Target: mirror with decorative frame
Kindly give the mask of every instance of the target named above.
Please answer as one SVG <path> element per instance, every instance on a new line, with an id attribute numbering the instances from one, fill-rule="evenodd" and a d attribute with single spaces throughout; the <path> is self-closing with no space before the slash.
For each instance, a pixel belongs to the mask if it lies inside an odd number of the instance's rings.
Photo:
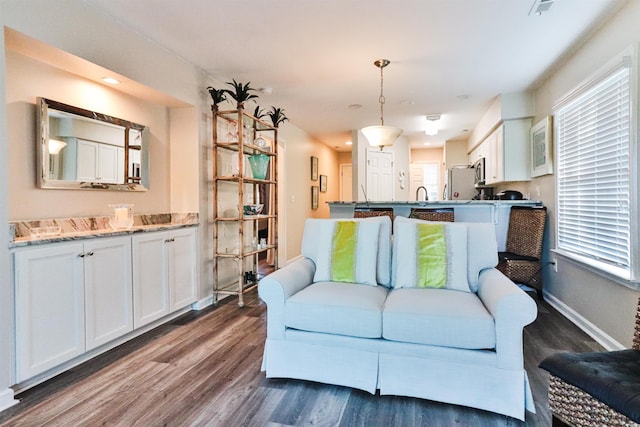
<path id="1" fill-rule="evenodd" d="M 44 98 L 38 98 L 37 106 L 38 114 L 38 184 L 41 188 L 58 189 L 118 190 L 123 191 L 146 191 L 149 187 L 149 128 L 143 125 Z"/>

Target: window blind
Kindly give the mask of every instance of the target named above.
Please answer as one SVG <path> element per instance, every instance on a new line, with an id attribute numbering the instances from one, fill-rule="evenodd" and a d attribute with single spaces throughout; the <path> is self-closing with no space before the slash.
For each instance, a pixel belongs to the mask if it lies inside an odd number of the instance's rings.
<path id="1" fill-rule="evenodd" d="M 554 119 L 556 124 L 558 221 L 557 238 L 558 249 L 607 264 L 622 270 L 629 279 L 631 275 L 630 211 L 630 155 L 631 115 L 630 68 L 621 63 L 617 68 L 574 96 L 554 111 Z"/>

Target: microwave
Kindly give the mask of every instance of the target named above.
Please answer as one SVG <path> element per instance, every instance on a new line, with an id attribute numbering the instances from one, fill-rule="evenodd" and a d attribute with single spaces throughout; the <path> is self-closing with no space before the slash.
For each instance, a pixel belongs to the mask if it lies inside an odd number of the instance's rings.
<path id="1" fill-rule="evenodd" d="M 475 178 L 474 183 L 476 187 L 479 186 L 484 186 L 485 184 L 485 158 L 481 156 L 473 165 L 473 167 L 475 171 Z"/>

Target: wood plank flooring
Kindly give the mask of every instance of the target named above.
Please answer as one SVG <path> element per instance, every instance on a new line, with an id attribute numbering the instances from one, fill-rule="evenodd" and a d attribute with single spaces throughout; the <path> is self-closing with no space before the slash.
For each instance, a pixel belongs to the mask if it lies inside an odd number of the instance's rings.
<path id="1" fill-rule="evenodd" d="M 226 298 L 216 307 L 190 313 L 17 396 L 21 403 L 0 414 L 0 426 L 311 426 L 550 426 L 551 422 L 546 395 L 548 377 L 537 366 L 541 359 L 558 350 L 601 350 L 600 346 L 543 301 L 538 301 L 539 318 L 525 329 L 525 360 L 537 408 L 537 414 L 527 413 L 526 422 L 480 410 L 412 398 L 374 395 L 358 390 L 303 381 L 266 379 L 260 368 L 266 329 L 266 308 L 254 291 L 247 295 L 245 308 L 237 308 L 237 298 Z"/>

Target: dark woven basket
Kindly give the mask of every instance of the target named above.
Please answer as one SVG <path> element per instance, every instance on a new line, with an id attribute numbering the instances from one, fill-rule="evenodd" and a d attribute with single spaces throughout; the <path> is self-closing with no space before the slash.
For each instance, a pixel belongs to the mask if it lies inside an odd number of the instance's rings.
<path id="1" fill-rule="evenodd" d="M 429 221 L 454 222 L 454 212 L 453 208 L 427 209 L 420 209 L 412 208 L 409 218 L 411 218 Z"/>
<path id="2" fill-rule="evenodd" d="M 536 208 L 515 206 L 511 208 L 509 226 L 506 247 L 506 251 L 520 255 L 540 259 L 542 253 L 542 249 L 546 216 L 546 207 Z"/>

